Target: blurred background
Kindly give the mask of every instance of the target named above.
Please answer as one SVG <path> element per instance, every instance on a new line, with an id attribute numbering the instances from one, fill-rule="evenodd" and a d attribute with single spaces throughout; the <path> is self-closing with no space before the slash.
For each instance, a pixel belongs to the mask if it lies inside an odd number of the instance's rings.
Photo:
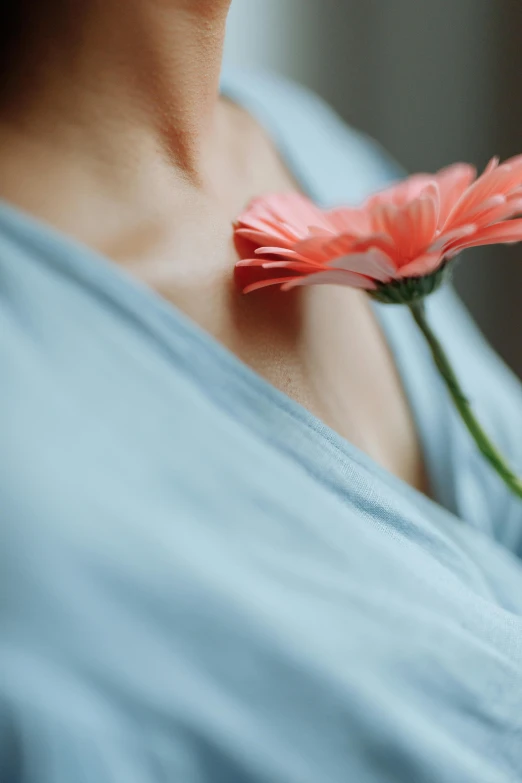
<path id="1" fill-rule="evenodd" d="M 494 153 L 504 157 L 522 152 L 522 13 L 521 0 L 438 0 L 434 2 L 412 0 L 233 0 L 225 54 L 227 64 L 273 70 L 307 85 L 328 101 L 346 121 L 378 139 L 409 171 L 432 171 L 457 160 L 472 162 L 481 168 Z M 522 378 L 522 246 L 472 249 L 457 270 L 456 282 L 459 292 L 493 345 Z"/>

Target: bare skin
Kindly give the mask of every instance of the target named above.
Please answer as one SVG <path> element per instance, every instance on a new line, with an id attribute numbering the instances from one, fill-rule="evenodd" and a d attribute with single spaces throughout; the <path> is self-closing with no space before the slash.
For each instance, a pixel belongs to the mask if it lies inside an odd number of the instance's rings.
<path id="1" fill-rule="evenodd" d="M 159 292 L 275 386 L 288 394 L 390 471 L 424 492 L 427 488 L 422 456 L 412 418 L 392 357 L 363 292 L 331 287 L 318 287 L 286 295 L 269 289 L 244 298 L 232 285 L 232 268 L 236 259 L 231 239 L 231 223 L 252 197 L 268 192 L 297 189 L 267 136 L 248 115 L 217 95 L 225 23 L 229 0 L 126 0 L 124 12 L 120 0 L 90 0 L 84 13 L 63 14 L 60 26 L 51 26 L 44 43 L 33 42 L 33 63 L 26 63 L 8 100 L 0 108 L 0 196 L 98 251 Z"/>

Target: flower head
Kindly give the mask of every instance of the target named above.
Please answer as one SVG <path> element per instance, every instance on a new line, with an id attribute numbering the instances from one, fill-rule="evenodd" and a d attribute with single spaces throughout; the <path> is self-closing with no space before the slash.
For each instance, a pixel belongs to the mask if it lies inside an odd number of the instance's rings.
<path id="1" fill-rule="evenodd" d="M 439 286 L 449 267 L 449 261 L 464 249 L 480 245 L 522 241 L 522 219 L 512 219 L 522 214 L 522 154 L 501 164 L 495 157 L 477 179 L 474 167 L 460 162 L 433 174 L 416 174 L 368 198 L 360 207 L 322 210 L 300 194 L 281 194 L 255 199 L 235 223 L 235 244 L 241 259 L 236 266 L 236 278 L 244 293 L 268 286 L 279 285 L 285 290 L 299 286 L 317 284 L 339 284 L 366 289 L 378 299 L 391 302 L 408 302 L 421 298 Z"/>

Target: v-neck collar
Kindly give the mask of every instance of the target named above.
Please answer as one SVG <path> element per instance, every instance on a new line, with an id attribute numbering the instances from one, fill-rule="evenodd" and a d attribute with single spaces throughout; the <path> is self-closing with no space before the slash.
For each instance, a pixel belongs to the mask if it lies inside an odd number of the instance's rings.
<path id="1" fill-rule="evenodd" d="M 449 433 L 442 430 L 444 396 L 435 392 L 429 400 L 424 399 L 419 381 L 426 383 L 426 366 L 414 362 L 411 352 L 423 353 L 422 342 L 409 322 L 409 312 L 390 306 L 375 304 L 374 309 L 394 357 L 415 421 L 434 497 L 430 498 L 381 466 L 361 450 L 339 435 L 301 405 L 277 389 L 171 304 L 107 259 L 84 245 L 4 202 L 0 202 L 0 226 L 5 233 L 32 250 L 33 254 L 60 274 L 72 278 L 100 299 L 108 301 L 141 328 L 162 341 L 167 351 L 202 385 L 206 385 L 210 368 L 214 379 L 221 376 L 222 384 L 214 384 L 214 389 L 227 389 L 220 397 L 219 404 L 226 407 L 233 395 L 234 416 L 239 417 L 301 463 L 312 474 L 321 473 L 321 480 L 330 484 L 337 492 L 350 496 L 352 489 L 360 490 L 361 481 L 370 488 L 370 497 L 384 497 L 383 486 L 399 495 L 401 500 L 409 499 L 414 505 L 438 510 L 444 514 L 455 513 L 449 479 L 450 464 L 440 449 L 447 448 Z M 329 195 L 323 191 L 326 186 L 315 173 L 320 167 L 320 151 L 310 149 L 309 164 L 293 155 L 291 144 L 282 141 L 282 129 L 278 127 L 279 119 L 284 119 L 274 106 L 269 110 L 270 95 L 263 97 L 258 86 L 255 92 L 249 92 L 248 82 L 225 74 L 222 83 L 222 93 L 252 114 L 274 141 L 282 158 L 305 193 L 320 202 Z M 288 427 L 270 427 L 271 419 L 283 417 Z M 314 459 L 314 448 L 322 455 L 321 471 Z M 433 370 L 430 380 L 437 389 L 438 377 Z M 330 464 L 330 476 L 323 468 Z M 230 394 L 233 385 L 237 395 Z M 383 185 L 387 181 L 383 171 Z"/>

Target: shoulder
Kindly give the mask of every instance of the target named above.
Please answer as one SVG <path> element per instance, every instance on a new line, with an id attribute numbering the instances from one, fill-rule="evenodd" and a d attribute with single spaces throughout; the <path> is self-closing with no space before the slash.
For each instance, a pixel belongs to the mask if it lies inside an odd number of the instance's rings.
<path id="1" fill-rule="evenodd" d="M 304 86 L 272 74 L 248 71 L 224 70 L 221 87 L 223 94 L 249 111 L 269 133 L 278 149 L 303 185 L 316 201 L 327 206 L 343 203 L 357 203 L 374 191 L 403 176 L 404 172 L 377 142 L 358 130 L 348 125 L 324 100 Z"/>
<path id="2" fill-rule="evenodd" d="M 250 112 L 269 133 L 278 149 L 308 194 L 320 205 L 357 204 L 370 194 L 405 176 L 407 172 L 374 140 L 347 124 L 325 101 L 303 86 L 271 74 L 252 72 L 224 72 L 223 92 Z M 522 515 L 519 502 L 507 492 L 479 453 L 456 415 L 434 368 L 429 352 L 404 312 L 386 312 L 387 338 L 396 338 L 396 352 L 407 372 L 415 398 L 425 407 L 424 418 L 428 422 L 431 440 L 439 439 L 438 460 L 447 463 L 447 504 L 463 518 L 497 538 L 516 551 L 522 547 Z M 522 472 L 522 448 L 518 434 L 522 429 L 522 386 L 491 348 L 452 289 L 448 288 L 430 299 L 429 309 L 432 322 L 469 394 L 478 413 L 499 447 L 508 454 L 516 469 Z M 436 396 L 440 418 L 434 415 Z"/>

